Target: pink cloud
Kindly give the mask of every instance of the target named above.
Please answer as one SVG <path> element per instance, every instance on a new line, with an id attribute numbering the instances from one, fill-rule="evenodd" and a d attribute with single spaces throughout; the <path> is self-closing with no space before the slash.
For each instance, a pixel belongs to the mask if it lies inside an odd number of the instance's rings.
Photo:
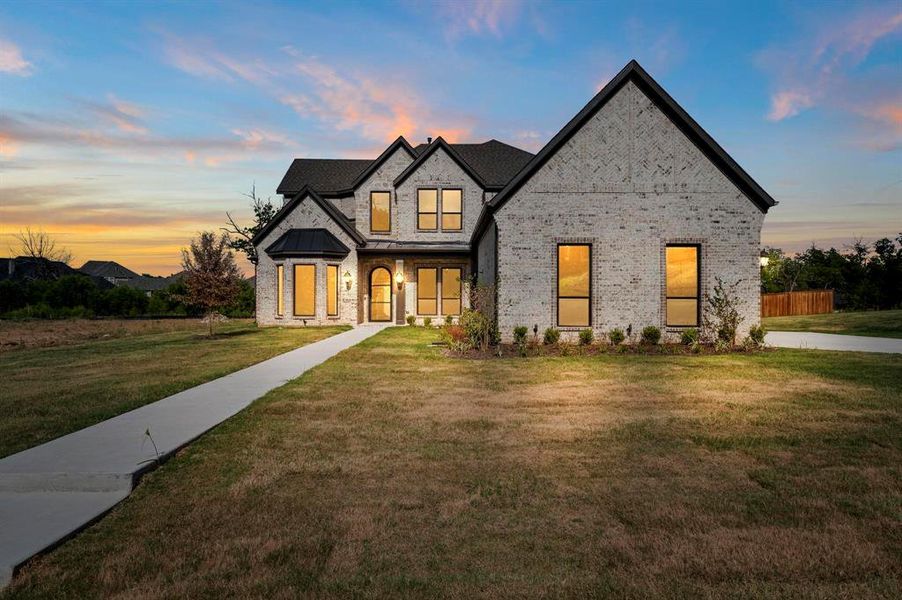
<path id="1" fill-rule="evenodd" d="M 23 76 L 27 76 L 31 74 L 31 63 L 25 60 L 19 47 L 11 41 L 4 39 L 0 39 L 0 72 Z"/>
<path id="2" fill-rule="evenodd" d="M 498 38 L 502 37 L 505 30 L 512 28 L 520 18 L 525 3 L 520 0 L 453 0 L 438 3 L 438 13 L 446 22 L 445 33 L 451 40 L 467 34 L 478 35 L 491 35 Z"/>
<path id="3" fill-rule="evenodd" d="M 814 101 L 809 93 L 804 90 L 786 90 L 775 93 L 772 98 L 771 109 L 767 117 L 769 120 L 778 121 L 795 115 L 805 109 L 809 108 L 814 105 Z"/>

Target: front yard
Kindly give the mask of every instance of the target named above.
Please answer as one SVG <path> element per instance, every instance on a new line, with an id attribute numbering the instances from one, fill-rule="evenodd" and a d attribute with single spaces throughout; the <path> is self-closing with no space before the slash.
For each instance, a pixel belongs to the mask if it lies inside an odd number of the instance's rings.
<path id="1" fill-rule="evenodd" d="M 806 331 L 826 333 L 894 338 L 902 338 L 902 310 L 887 310 L 883 311 L 841 312 L 829 314 L 799 316 L 771 317 L 762 319 L 764 325 L 768 330 L 779 331 Z"/>
<path id="2" fill-rule="evenodd" d="M 300 346 L 328 337 L 347 328 L 259 329 L 249 320 L 219 325 L 217 336 L 212 339 L 206 337 L 206 326 L 197 320 L 165 321 L 73 321 L 0 322 L 0 348 L 18 348 L 0 353 L 0 457 L 20 451 L 242 368 Z"/>
<path id="3" fill-rule="evenodd" d="M 902 591 L 902 357 L 787 350 L 753 354 L 690 356 L 614 355 L 492 360 L 449 359 L 429 344 L 437 335 L 421 328 L 395 328 L 384 331 L 268 395 L 146 477 L 134 494 L 98 524 L 25 568 L 7 592 L 7 597 L 171 597 L 272 596 L 455 597 L 615 596 L 628 597 L 898 597 Z"/>

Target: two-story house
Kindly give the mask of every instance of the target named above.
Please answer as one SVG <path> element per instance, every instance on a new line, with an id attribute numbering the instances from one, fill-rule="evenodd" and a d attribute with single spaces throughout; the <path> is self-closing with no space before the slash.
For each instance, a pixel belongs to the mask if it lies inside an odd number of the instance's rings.
<path id="1" fill-rule="evenodd" d="M 776 202 L 633 60 L 535 155 L 495 140 L 479 144 L 450 144 L 439 138 L 413 148 L 402 136 L 374 160 L 295 159 L 278 188 L 286 202 L 272 222 L 253 239 L 259 255 L 256 277 L 258 323 L 265 325 L 386 322 L 403 323 L 409 314 L 421 321 L 459 315 L 467 303 L 465 282 L 473 276 L 495 287 L 497 316 L 502 336 L 509 338 L 514 325 L 557 327 L 566 332 L 589 327 L 600 333 L 614 327 L 657 325 L 668 334 L 701 325 L 703 303 L 716 278 L 738 283 L 745 328 L 759 321 L 759 237 L 765 213 Z"/>

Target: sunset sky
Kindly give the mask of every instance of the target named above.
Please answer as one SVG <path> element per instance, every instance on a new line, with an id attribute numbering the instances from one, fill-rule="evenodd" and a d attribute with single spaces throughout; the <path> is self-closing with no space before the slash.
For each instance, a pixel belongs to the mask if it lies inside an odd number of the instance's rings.
<path id="1" fill-rule="evenodd" d="M 766 218 L 762 242 L 795 251 L 811 244 L 842 246 L 859 237 L 869 240 L 902 232 L 902 10 L 900 2 L 682 2 L 669 8 L 659 2 L 579 3 L 479 0 L 474 2 L 324 3 L 75 3 L 7 2 L 0 4 L 0 257 L 14 245 L 13 234 L 26 226 L 46 230 L 73 251 L 75 267 L 90 259 L 113 259 L 138 272 L 168 274 L 179 269 L 179 251 L 197 231 L 221 227 L 226 211 L 248 217 L 246 193 L 255 181 L 261 195 L 270 196 L 293 157 L 374 157 L 400 133 L 415 144 L 440 134 L 451 141 L 501 140 L 535 152 L 633 57 L 780 203 Z"/>

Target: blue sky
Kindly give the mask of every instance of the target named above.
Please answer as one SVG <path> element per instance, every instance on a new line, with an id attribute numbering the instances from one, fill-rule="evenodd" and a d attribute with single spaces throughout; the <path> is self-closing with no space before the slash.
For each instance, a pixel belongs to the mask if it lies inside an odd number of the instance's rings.
<path id="1" fill-rule="evenodd" d="M 88 259 L 115 259 L 136 270 L 167 275 L 178 268 L 178 252 L 196 231 L 220 226 L 226 210 L 247 216 L 245 193 L 255 181 L 262 196 L 271 195 L 293 156 L 372 157 L 400 133 L 415 143 L 440 134 L 454 141 L 500 140 L 536 151 L 621 67 L 635 57 L 780 204 L 767 217 L 762 241 L 794 251 L 815 242 L 840 247 L 859 237 L 869 240 L 902 232 L 902 3 L 765 2 L 601 3 L 478 0 L 474 2 L 326 3 L 4 3 L 0 10 L 0 254 L 5 254 L 15 232 L 27 225 L 45 229 L 74 251 L 76 264 Z"/>

